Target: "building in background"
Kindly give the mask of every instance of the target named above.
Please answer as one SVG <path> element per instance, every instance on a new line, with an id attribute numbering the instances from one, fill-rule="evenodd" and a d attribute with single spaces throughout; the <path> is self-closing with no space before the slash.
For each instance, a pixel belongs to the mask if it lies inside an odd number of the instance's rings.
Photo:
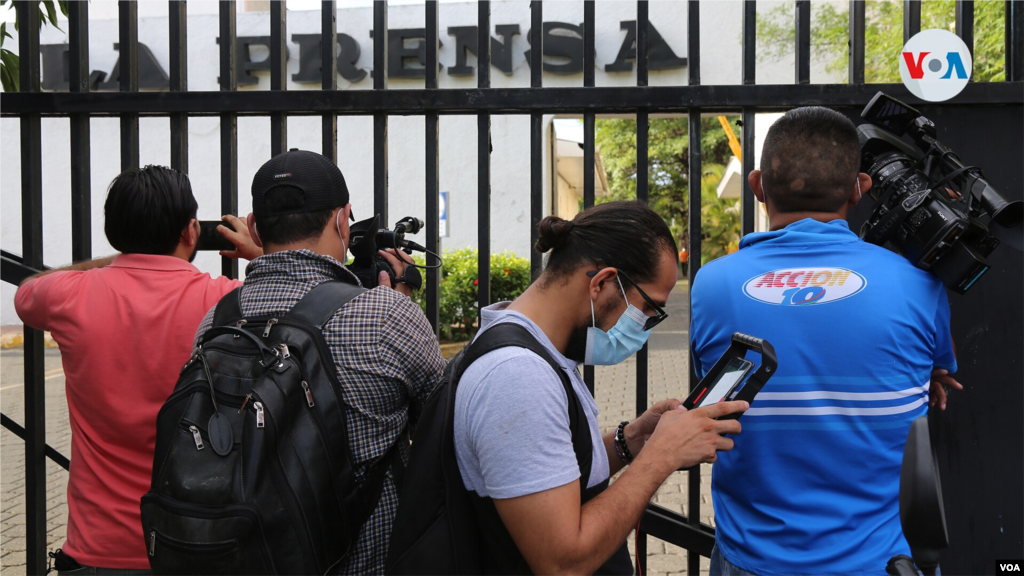
<path id="1" fill-rule="evenodd" d="M 493 251 L 509 250 L 527 258 L 530 250 L 530 117 L 525 115 L 491 116 L 491 239 Z M 474 247 L 477 241 L 476 116 L 443 115 L 440 121 L 440 189 L 448 193 L 447 236 L 442 239 L 442 249 Z M 70 126 L 68 118 L 43 118 L 44 259 L 50 266 L 70 263 Z M 425 125 L 421 116 L 392 116 L 389 121 L 389 225 L 406 215 L 422 217 L 425 211 Z M 517 0 L 491 2 L 491 85 L 495 88 L 530 86 L 529 50 L 530 2 Z M 596 86 L 635 86 L 635 2 L 599 2 L 596 6 Z M 724 0 L 701 4 L 702 82 L 716 85 L 740 83 L 742 1 Z M 582 0 L 545 3 L 545 86 L 582 86 Z M 476 3 L 443 1 L 439 5 L 440 43 L 439 88 L 476 87 Z M 582 139 L 559 134 L 552 116 L 545 116 L 544 213 L 572 217 L 582 196 Z M 651 2 L 650 86 L 687 85 L 686 3 Z M 372 90 L 372 6 L 367 2 L 352 8 L 338 1 L 338 90 Z M 338 110 L 339 165 L 345 174 L 357 214 L 368 214 L 373 205 L 373 118 L 347 115 Z M 389 89 L 424 87 L 422 57 L 424 5 L 402 4 L 389 7 Z M 189 171 L 203 220 L 220 216 L 220 131 L 217 117 L 189 118 Z M 240 90 L 269 90 L 269 1 L 237 2 L 238 82 Z M 288 90 L 320 90 L 319 43 L 320 3 L 288 2 Z M 188 5 L 188 90 L 219 90 L 218 2 L 193 2 Z M 108 183 L 120 171 L 118 118 L 91 119 L 93 254 L 99 256 L 113 252 L 103 234 L 102 207 Z M 21 253 L 19 120 L 5 117 L 0 120 L 0 196 L 3 212 L 0 243 L 5 251 Z M 165 90 L 169 60 L 167 2 L 139 2 L 140 79 L 143 90 Z M 92 0 L 90 7 L 90 63 L 94 90 L 117 90 L 117 5 L 112 0 Z M 267 117 L 238 118 L 239 213 L 251 210 L 249 187 L 255 170 L 270 157 L 270 123 Z M 67 90 L 66 33 L 49 25 L 42 29 L 44 90 Z M 169 118 L 140 118 L 140 164 L 170 164 Z M 319 151 L 321 144 L 320 116 L 292 116 L 288 122 L 288 146 Z M 758 84 L 792 84 L 794 58 L 790 56 L 758 64 Z M 13 308 L 14 287 L 5 283 L 0 290 L 0 324 L 18 324 Z M 200 253 L 195 265 L 216 275 L 221 270 L 217 253 Z M 598 196 L 608 189 L 598 155 L 595 182 Z M 812 62 L 812 81 L 830 81 L 821 62 Z M 792 2 L 758 2 L 759 14 Z M 17 35 L 5 45 L 17 48 Z M 764 138 L 758 122 L 759 143 Z"/>

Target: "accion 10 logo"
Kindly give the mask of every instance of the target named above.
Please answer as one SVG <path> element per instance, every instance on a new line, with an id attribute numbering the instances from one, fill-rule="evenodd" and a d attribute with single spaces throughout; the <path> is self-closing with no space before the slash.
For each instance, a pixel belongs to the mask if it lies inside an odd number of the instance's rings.
<path id="1" fill-rule="evenodd" d="M 840 268 L 805 267 L 776 270 L 760 274 L 747 281 L 742 288 L 748 297 L 764 303 L 787 306 L 798 306 L 824 304 L 848 298 L 862 291 L 867 284 L 866 279 L 860 274 L 850 269 Z"/>
<path id="2" fill-rule="evenodd" d="M 905 45 L 900 55 L 899 68 L 902 81 L 912 94 L 923 100 L 934 102 L 946 101 L 960 93 L 967 84 L 971 76 L 972 68 L 972 58 L 967 46 L 956 34 L 943 29 L 929 29 L 915 34 Z"/>

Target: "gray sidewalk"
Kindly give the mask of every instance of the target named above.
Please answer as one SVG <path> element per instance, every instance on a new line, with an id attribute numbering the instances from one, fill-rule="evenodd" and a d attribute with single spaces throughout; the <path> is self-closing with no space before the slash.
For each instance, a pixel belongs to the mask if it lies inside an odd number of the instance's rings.
<path id="1" fill-rule="evenodd" d="M 12 433 L 4 429 L 0 434 L 0 566 L 3 576 L 25 574 L 25 524 L 24 444 Z M 686 286 L 681 283 L 674 292 L 667 308 L 670 317 L 654 330 L 650 342 L 650 359 L 649 404 L 669 397 L 684 398 L 687 387 L 688 312 Z M 601 411 L 600 424 L 602 430 L 613 429 L 620 421 L 634 418 L 635 403 L 635 359 L 617 366 L 596 368 L 596 396 Z M 70 457 L 70 430 L 59 351 L 46 350 L 46 372 L 47 442 L 60 452 Z M 0 409 L 18 423 L 23 423 L 23 363 L 21 349 L 0 351 Z M 66 494 L 67 472 L 49 461 L 47 489 L 48 548 L 53 549 L 61 545 L 65 538 L 67 513 Z M 651 576 L 685 573 L 686 551 L 653 538 L 648 538 L 648 572 Z M 687 479 L 684 473 L 674 473 L 654 498 L 655 503 L 684 514 L 687 500 Z M 710 466 L 705 464 L 702 468 L 701 499 L 701 521 L 713 524 L 710 494 Z M 708 560 L 702 558 L 702 572 L 707 570 Z M 632 534 L 629 540 L 630 552 L 634 552 Z"/>

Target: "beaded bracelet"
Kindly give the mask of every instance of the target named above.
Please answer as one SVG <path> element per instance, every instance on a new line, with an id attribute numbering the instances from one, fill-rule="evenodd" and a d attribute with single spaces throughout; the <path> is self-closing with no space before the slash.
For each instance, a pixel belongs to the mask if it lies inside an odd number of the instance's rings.
<path id="1" fill-rule="evenodd" d="M 617 454 L 624 464 L 628 465 L 633 461 L 634 457 L 631 453 L 625 441 L 624 428 L 631 422 L 627 421 L 623 421 L 619 425 L 614 436 L 613 442 Z"/>

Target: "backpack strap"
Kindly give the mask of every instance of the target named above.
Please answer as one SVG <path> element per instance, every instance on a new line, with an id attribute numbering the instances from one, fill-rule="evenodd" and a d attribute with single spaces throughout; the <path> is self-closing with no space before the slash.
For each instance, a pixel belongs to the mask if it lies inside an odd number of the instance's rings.
<path id="1" fill-rule="evenodd" d="M 242 287 L 240 286 L 227 294 L 217 303 L 214 314 L 212 327 L 216 327 L 236 324 L 236 322 L 244 317 L 241 310 L 240 303 L 240 292 Z"/>
<path id="2" fill-rule="evenodd" d="M 316 285 L 297 302 L 286 315 L 288 319 L 298 321 L 321 329 L 336 313 L 342 306 L 361 294 L 367 291 L 367 289 L 340 281 L 328 281 Z"/>
<path id="3" fill-rule="evenodd" d="M 477 359 L 494 350 L 510 346 L 515 346 L 527 349 L 539 356 L 558 374 L 566 393 L 568 404 L 569 427 L 572 437 L 573 449 L 580 468 L 581 495 L 586 489 L 593 463 L 593 442 L 588 430 L 586 434 L 578 433 L 581 423 L 586 422 L 586 416 L 568 374 L 551 356 L 544 346 L 523 326 L 509 322 L 502 322 L 487 329 L 470 344 L 455 371 L 452 381 L 456 388 L 463 373 Z"/>

